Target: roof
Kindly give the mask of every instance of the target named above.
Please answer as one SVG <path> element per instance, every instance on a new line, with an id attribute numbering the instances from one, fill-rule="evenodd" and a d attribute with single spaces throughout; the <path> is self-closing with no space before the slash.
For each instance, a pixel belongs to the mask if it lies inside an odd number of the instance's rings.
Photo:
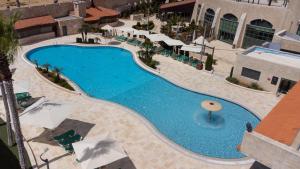
<path id="1" fill-rule="evenodd" d="M 284 65 L 293 68 L 300 69 L 300 55 L 286 52 L 275 50 L 267 48 L 259 47 L 255 47 L 251 48 L 243 54 L 249 57 L 256 59 L 261 60 L 275 64 L 280 65 Z"/>
<path id="2" fill-rule="evenodd" d="M 33 27 L 37 26 L 41 26 L 45 25 L 54 24 L 56 22 L 52 16 L 48 15 L 46 16 L 37 17 L 26 19 L 18 20 L 15 24 L 15 29 L 17 30 Z"/>
<path id="3" fill-rule="evenodd" d="M 150 34 L 145 36 L 149 39 L 151 40 L 149 41 L 156 42 L 163 41 L 167 39 L 171 39 L 169 37 L 164 34 Z"/>
<path id="4" fill-rule="evenodd" d="M 92 6 L 92 8 L 88 8 L 86 11 L 86 13 L 87 15 L 85 19 L 84 17 L 84 21 L 89 22 L 97 21 L 104 17 L 115 17 L 119 15 L 119 12 L 112 9 L 101 7 L 97 7 L 93 8 Z"/>
<path id="5" fill-rule="evenodd" d="M 163 4 L 160 6 L 160 9 L 163 9 L 175 7 L 185 5 L 191 4 L 195 3 L 196 0 L 183 0 L 185 1 L 174 2 Z"/>
<path id="6" fill-rule="evenodd" d="M 272 139 L 287 145 L 291 145 L 293 142 L 299 131 L 300 127 L 300 91 L 300 80 L 290 91 L 273 109 L 261 122 L 255 129 L 255 131 L 268 137 Z"/>
<path id="7" fill-rule="evenodd" d="M 181 46 L 185 45 L 182 41 L 169 38 L 162 41 L 164 42 L 169 46 Z"/>
<path id="8" fill-rule="evenodd" d="M 202 46 L 187 45 L 183 45 L 185 46 L 182 46 L 180 50 L 192 52 L 196 53 L 200 53 L 202 50 Z"/>

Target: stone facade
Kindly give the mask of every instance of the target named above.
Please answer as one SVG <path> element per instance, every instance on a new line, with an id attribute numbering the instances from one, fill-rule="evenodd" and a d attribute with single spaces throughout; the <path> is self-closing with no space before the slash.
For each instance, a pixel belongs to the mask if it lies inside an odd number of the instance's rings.
<path id="1" fill-rule="evenodd" d="M 83 18 L 72 16 L 67 16 L 69 17 L 60 18 L 55 20 L 58 22 L 57 33 L 58 31 L 58 36 L 64 36 L 68 35 L 77 34 L 79 29 L 81 28 L 83 22 Z"/>
<path id="2" fill-rule="evenodd" d="M 219 31 L 220 23 L 220 19 L 226 14 L 232 14 L 238 18 L 239 23 L 238 27 L 241 28 L 236 33 L 233 45 L 237 47 L 241 47 L 244 37 L 246 26 L 248 24 L 252 21 L 258 19 L 262 19 L 270 22 L 273 26 L 276 32 L 286 29 L 287 31 L 295 33 L 298 29 L 300 17 L 300 11 L 299 9 L 300 5 L 300 1 L 294 0 L 290 0 L 290 1 L 287 7 L 273 6 L 262 5 L 232 1 L 222 0 L 197 0 L 195 5 L 193 14 L 191 19 L 202 21 L 204 20 L 204 16 L 207 9 L 213 9 L 216 13 L 214 19 L 215 26 L 213 28 L 213 34 L 216 38 Z"/>
<path id="3" fill-rule="evenodd" d="M 48 32 L 50 33 L 45 33 L 31 36 L 20 39 L 19 40 L 20 45 L 28 44 L 37 42 L 53 38 L 55 37 L 55 33 L 53 32 Z"/>

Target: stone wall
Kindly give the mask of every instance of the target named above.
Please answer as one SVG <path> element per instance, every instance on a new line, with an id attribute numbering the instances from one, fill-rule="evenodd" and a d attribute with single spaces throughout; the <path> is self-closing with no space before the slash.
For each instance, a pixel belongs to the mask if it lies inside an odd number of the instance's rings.
<path id="1" fill-rule="evenodd" d="M 273 39 L 273 42 L 278 43 L 281 45 L 281 49 L 288 50 L 288 51 L 292 51 L 300 53 L 300 38 L 299 40 L 295 40 L 284 37 L 287 32 L 284 30 L 282 31 L 281 31 L 276 34 L 275 35 Z"/>
<path id="2" fill-rule="evenodd" d="M 74 17 L 70 16 L 71 17 L 67 17 L 71 19 L 61 19 L 57 20 L 58 22 L 58 36 L 63 36 L 63 27 L 66 27 L 67 29 L 67 35 L 77 34 L 79 29 L 81 28 L 83 21 L 83 19 L 81 18 Z"/>
<path id="3" fill-rule="evenodd" d="M 73 3 L 71 2 L 62 2 L 64 3 L 50 4 L 41 5 L 33 6 L 27 6 L 19 8 L 5 9 L 0 10 L 0 14 L 1 12 L 4 16 L 8 16 L 12 13 L 19 13 L 21 18 L 19 19 L 24 19 L 29 18 L 42 16 L 49 15 L 53 16 L 54 18 L 63 17 L 69 15 L 69 11 L 73 11 Z"/>
<path id="4" fill-rule="evenodd" d="M 230 13 L 236 16 L 239 20 L 239 26 L 243 28 L 236 37 L 239 38 L 235 42 L 237 47 L 241 47 L 243 37 L 245 33 L 245 25 L 250 23 L 252 20 L 259 19 L 263 19 L 268 21 L 273 24 L 273 28 L 277 31 L 275 32 L 285 29 L 294 33 L 298 27 L 298 22 L 300 19 L 300 11 L 299 9 L 300 5 L 300 1 L 291 0 L 288 8 L 282 7 L 261 5 L 257 4 L 245 3 L 240 3 L 235 1 L 219 0 L 197 0 L 194 10 L 192 19 L 196 19 L 198 15 L 196 15 L 199 4 L 202 8 L 199 19 L 203 21 L 206 10 L 209 8 L 213 9 L 216 12 L 219 7 L 220 9 L 219 15 L 214 17 L 218 17 L 214 31 L 214 35 L 217 36 L 219 29 L 220 24 L 220 20 L 225 14 Z M 241 22 L 241 17 L 242 15 L 246 16 Z"/>
<path id="5" fill-rule="evenodd" d="M 20 46 L 21 45 L 22 45 L 38 42 L 44 40 L 50 39 L 55 37 L 55 32 L 50 32 L 48 33 L 41 34 L 30 36 L 25 38 L 19 39 Z"/>
<path id="6" fill-rule="evenodd" d="M 133 4 L 135 3 L 133 2 L 140 2 L 140 0 L 94 0 L 95 5 L 97 6 L 101 6 L 109 8 L 113 8 L 113 9 L 117 8 L 121 6 L 127 5 L 128 3 Z"/>
<path id="7" fill-rule="evenodd" d="M 249 133 L 250 132 L 245 132 L 243 140 L 241 146 L 240 151 L 250 157 L 256 159 L 256 160 L 270 168 L 275 169 L 295 169 L 299 168 L 300 164 L 300 152 L 286 145 L 271 139 L 259 133 L 255 132 Z"/>

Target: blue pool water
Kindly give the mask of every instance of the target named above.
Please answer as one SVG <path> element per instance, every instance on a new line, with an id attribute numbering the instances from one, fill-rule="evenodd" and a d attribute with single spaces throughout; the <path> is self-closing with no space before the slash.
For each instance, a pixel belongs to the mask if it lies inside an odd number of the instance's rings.
<path id="1" fill-rule="evenodd" d="M 110 101 L 123 105 L 135 111 L 144 117 L 149 121 L 165 136 L 177 144 L 195 153 L 211 157 L 227 159 L 240 158 L 245 157 L 236 150 L 237 145 L 241 142 L 246 123 L 249 122 L 255 126 L 259 122 L 258 118 L 242 107 L 229 101 L 183 89 L 167 81 L 140 68 L 134 61 L 130 52 L 123 49 L 111 47 L 88 47 L 66 46 L 50 46 L 36 49 L 27 54 L 28 59 L 32 61 L 37 60 L 40 65 L 47 63 L 60 68 L 63 68 L 62 73 L 71 80 L 75 82 L 79 87 L 89 95 L 93 97 Z M 211 122 L 208 121 L 207 111 L 200 107 L 200 103 L 206 99 L 220 102 L 224 109 L 214 114 Z"/>

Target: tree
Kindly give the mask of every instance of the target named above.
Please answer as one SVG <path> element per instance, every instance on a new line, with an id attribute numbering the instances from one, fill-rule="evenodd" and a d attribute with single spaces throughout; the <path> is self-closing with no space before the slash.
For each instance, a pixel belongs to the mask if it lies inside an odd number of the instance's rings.
<path id="1" fill-rule="evenodd" d="M 91 30 L 91 26 L 88 24 L 84 23 L 78 31 L 81 33 L 83 41 L 86 42 L 87 42 L 87 36 L 88 32 L 92 31 Z"/>
<path id="2" fill-rule="evenodd" d="M 49 71 L 49 67 L 50 69 L 51 65 L 46 63 L 46 64 L 41 65 L 46 69 L 46 73 L 50 72 Z"/>
<path id="3" fill-rule="evenodd" d="M 208 53 L 207 58 L 205 64 L 205 70 L 210 71 L 213 69 L 213 65 L 212 67 L 213 63 L 213 56 L 209 54 Z"/>
<path id="4" fill-rule="evenodd" d="M 17 112 L 17 105 L 13 89 L 12 74 L 9 68 L 9 64 L 14 60 L 14 56 L 18 49 L 19 45 L 16 32 L 14 28 L 15 23 L 19 17 L 17 14 L 12 14 L 10 18 L 5 19 L 2 17 L 0 17 L 0 79 L 4 84 L 5 91 L 7 95 L 7 100 L 10 112 L 11 118 L 12 123 L 14 127 L 15 140 L 17 144 L 20 165 L 22 169 L 26 169 L 25 156 L 25 150 L 22 133 L 21 131 L 18 113 Z"/>
<path id="5" fill-rule="evenodd" d="M 56 81 L 60 81 L 61 80 L 60 76 L 60 72 L 61 74 L 62 69 L 57 67 L 54 67 L 53 71 L 56 75 Z"/>
<path id="6" fill-rule="evenodd" d="M 18 8 L 19 7 L 21 6 L 20 1 L 21 0 L 16 0 L 16 4 Z"/>

